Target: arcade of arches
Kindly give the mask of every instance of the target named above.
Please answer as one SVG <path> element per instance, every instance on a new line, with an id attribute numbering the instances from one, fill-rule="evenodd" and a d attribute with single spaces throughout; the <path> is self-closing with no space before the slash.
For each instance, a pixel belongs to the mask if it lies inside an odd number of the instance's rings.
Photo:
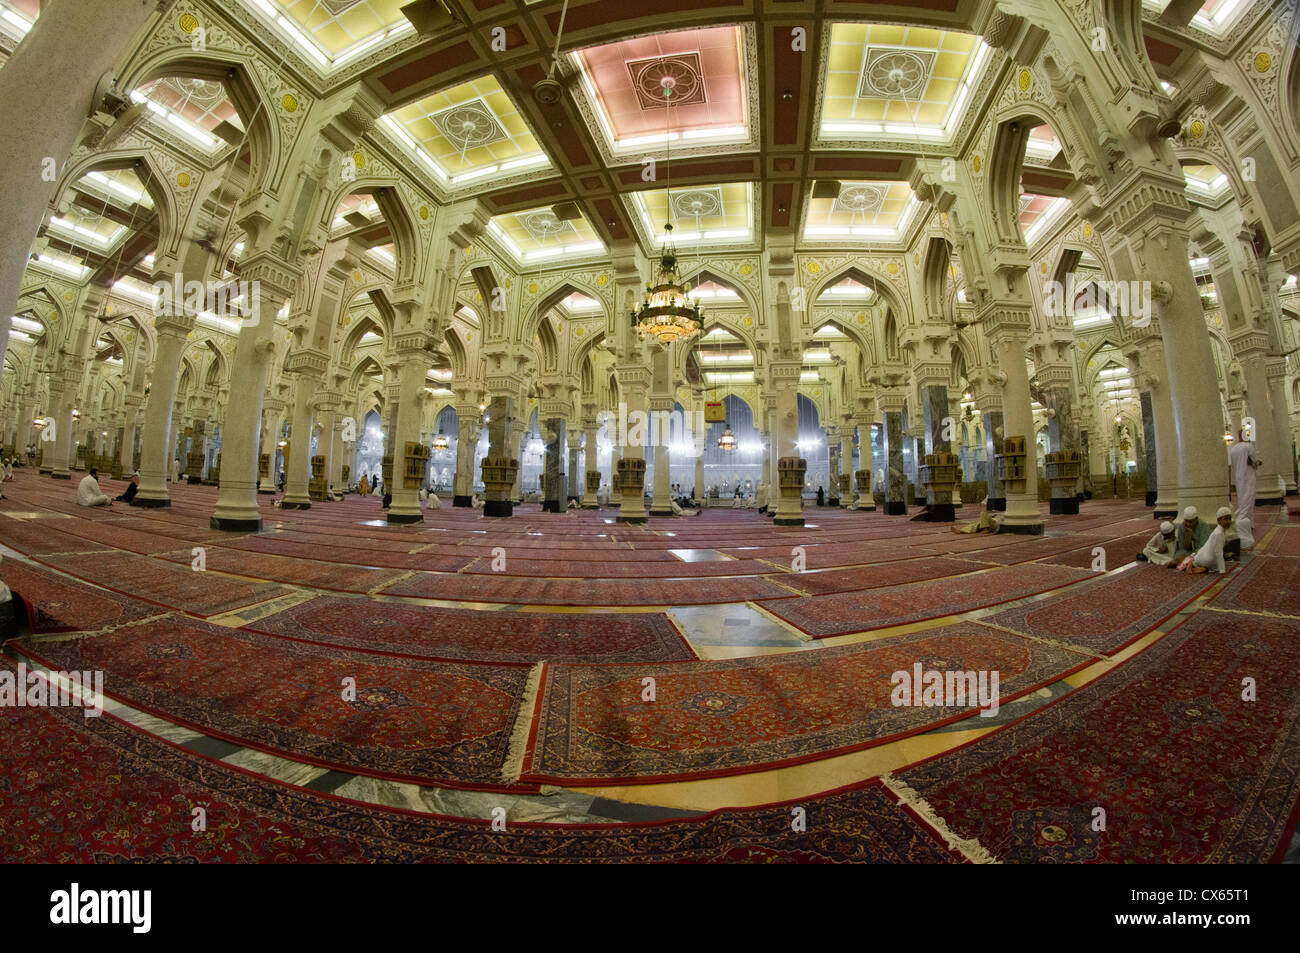
<path id="1" fill-rule="evenodd" d="M 1262 862 L 1292 858 L 1300 775 L 1300 529 L 1295 529 L 1300 389 L 1300 12 L 1292 0 L 1102 0 L 670 4 L 572 0 L 0 0 L 0 127 L 29 131 L 0 143 L 0 444 L 15 465 L 0 490 L 0 571 L 16 609 L 0 679 L 101 671 L 106 718 L 84 719 L 69 706 L 2 707 L 11 783 L 0 790 L 0 854 L 7 860 L 193 857 L 215 860 L 466 859 Z M 683 341 L 644 339 L 636 323 L 667 247 L 700 327 Z M 174 830 L 137 799 L 173 790 L 250 834 L 237 845 Z M 55 786 L 96 807 L 64 854 L 29 836 Z M 1166 518 L 1195 541 L 1183 572 L 1138 556 Z M 135 495 L 106 507 L 77 505 L 90 469 L 106 496 Z M 526 826 L 488 834 L 495 808 Z M 1219 539 L 1229 560 L 1196 572 Z M 140 825 L 103 831 L 119 807 Z M 792 804 L 820 822 L 791 830 Z"/>

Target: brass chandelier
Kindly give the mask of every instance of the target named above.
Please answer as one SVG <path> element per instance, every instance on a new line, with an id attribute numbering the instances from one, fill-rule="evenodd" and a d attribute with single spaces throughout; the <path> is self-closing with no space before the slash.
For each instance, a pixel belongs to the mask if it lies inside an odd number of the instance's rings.
<path id="1" fill-rule="evenodd" d="M 656 282 L 646 286 L 646 296 L 632 316 L 635 328 L 644 339 L 655 339 L 665 345 L 691 339 L 703 331 L 703 311 L 689 296 L 678 272 L 676 251 L 672 243 L 673 226 L 670 221 L 665 224 L 664 246 Z M 667 201 L 667 216 L 672 216 L 671 173 L 671 125 L 668 112 L 675 83 L 672 77 L 666 77 L 663 82 L 666 110 L 666 164 L 668 176 Z"/>

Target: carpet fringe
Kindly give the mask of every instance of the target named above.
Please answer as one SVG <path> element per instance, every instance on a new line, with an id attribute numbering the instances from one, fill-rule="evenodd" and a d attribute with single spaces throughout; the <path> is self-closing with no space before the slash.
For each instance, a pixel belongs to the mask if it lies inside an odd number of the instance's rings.
<path id="1" fill-rule="evenodd" d="M 507 751 L 507 755 L 501 768 L 501 779 L 504 783 L 513 784 L 519 781 L 523 771 L 525 755 L 544 668 L 544 663 L 538 662 L 532 666 L 527 677 Z"/>
<path id="2" fill-rule="evenodd" d="M 948 846 L 962 854 L 970 862 L 980 864 L 1000 864 L 1001 862 L 975 839 L 962 838 L 953 832 L 929 803 L 907 784 L 899 780 L 887 771 L 879 777 L 881 782 L 904 804 L 912 809 L 944 839 Z"/>

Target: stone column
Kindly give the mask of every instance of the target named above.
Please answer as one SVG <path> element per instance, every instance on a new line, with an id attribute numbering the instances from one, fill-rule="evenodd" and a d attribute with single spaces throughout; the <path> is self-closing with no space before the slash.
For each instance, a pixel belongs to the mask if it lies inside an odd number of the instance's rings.
<path id="1" fill-rule="evenodd" d="M 1057 366 L 1043 368 L 1038 377 L 1044 385 L 1048 411 L 1048 439 L 1050 452 L 1077 452 L 1079 448 L 1070 383 L 1070 368 Z M 1078 515 L 1079 509 L 1076 487 L 1077 480 L 1068 486 L 1052 484 L 1049 513 L 1064 515 Z"/>
<path id="2" fill-rule="evenodd" d="M 271 361 L 274 355 L 275 319 L 282 305 L 292 294 L 297 278 L 289 266 L 266 252 L 253 253 L 239 264 L 239 279 L 254 282 L 260 293 L 259 313 L 246 319 L 240 331 L 233 358 L 229 397 L 223 423 L 223 447 L 218 499 L 209 523 L 212 529 L 236 532 L 259 532 L 262 526 L 257 494 L 258 456 L 256 442 Z M 308 453 L 305 445 L 299 452 Z"/>
<path id="3" fill-rule="evenodd" d="M 621 512 L 622 495 L 618 480 L 618 465 L 622 458 L 622 448 L 616 441 L 611 448 L 610 493 L 609 501 L 611 505 L 619 507 Z"/>
<path id="4" fill-rule="evenodd" d="M 828 468 L 826 488 L 826 505 L 838 508 L 840 504 L 839 495 L 840 444 L 838 427 L 828 426 L 823 428 L 828 451 Z"/>
<path id="5" fill-rule="evenodd" d="M 141 401 L 141 396 L 134 394 L 129 394 L 124 399 L 124 412 L 121 441 L 118 458 L 122 473 L 128 480 L 134 471 L 134 451 L 137 416 Z"/>
<path id="6" fill-rule="evenodd" d="M 675 409 L 672 397 L 655 396 L 650 399 L 650 407 L 652 415 L 651 438 L 654 443 L 654 471 L 653 492 L 649 515 L 659 517 L 673 517 L 671 489 L 671 451 L 668 443 L 669 437 L 668 415 Z"/>
<path id="7" fill-rule="evenodd" d="M 953 453 L 951 435 L 955 422 L 949 411 L 948 394 L 946 384 L 927 383 L 919 388 L 924 411 L 925 454 Z M 955 509 L 952 490 L 936 489 L 932 486 L 926 488 L 927 498 L 931 521 L 950 522 L 955 521 Z M 918 460 L 918 479 L 920 474 L 919 468 L 925 461 L 923 454 Z"/>
<path id="8" fill-rule="evenodd" d="M 1269 391 L 1268 403 L 1272 413 L 1274 444 L 1270 455 L 1276 458 L 1283 495 L 1297 496 L 1293 451 L 1286 390 L 1288 378 L 1286 359 L 1272 359 L 1267 362 L 1265 368 Z"/>
<path id="9" fill-rule="evenodd" d="M 258 453 L 259 467 L 259 494 L 274 495 L 276 483 L 276 457 L 279 428 L 278 427 L 279 416 L 283 409 L 282 402 L 268 399 L 264 404 L 261 426 L 259 433 Z M 261 468 L 261 459 L 264 455 L 268 459 L 265 473 Z"/>
<path id="10" fill-rule="evenodd" d="M 1151 390 L 1147 389 L 1139 392 L 1141 408 L 1144 450 L 1144 465 L 1146 474 L 1147 488 L 1145 501 L 1147 506 L 1154 507 L 1158 497 L 1159 471 L 1155 420 Z"/>
<path id="11" fill-rule="evenodd" d="M 907 510 L 905 498 L 906 476 L 904 471 L 902 409 L 904 398 L 901 393 L 884 394 L 878 400 L 884 419 L 883 429 L 885 457 L 885 500 L 884 511 L 886 515 L 906 515 Z"/>
<path id="12" fill-rule="evenodd" d="M 70 466 L 74 448 L 73 432 L 74 426 L 73 410 L 75 409 L 75 383 L 65 380 L 52 379 L 50 391 L 55 430 L 55 440 L 45 444 L 49 451 L 47 461 L 50 465 L 49 473 L 54 479 L 71 480 Z"/>
<path id="13" fill-rule="evenodd" d="M 425 331 L 403 331 L 397 342 L 397 360 L 394 366 L 398 379 L 400 393 L 391 445 L 393 463 L 391 484 L 385 490 L 391 496 L 386 521 L 391 524 L 408 524 L 424 520 L 419 498 L 419 486 L 407 487 L 406 478 L 408 443 L 420 447 L 421 404 L 420 399 L 430 364 L 429 353 L 430 336 Z M 423 482 L 426 466 L 420 465 L 420 482 Z"/>
<path id="14" fill-rule="evenodd" d="M 1283 504 L 1285 485 L 1279 478 L 1283 465 L 1290 462 L 1286 457 L 1279 459 L 1276 450 L 1278 441 L 1274 432 L 1274 417 L 1265 365 L 1268 342 L 1266 333 L 1261 329 L 1250 329 L 1242 333 L 1233 335 L 1230 342 L 1243 372 L 1246 405 L 1243 416 L 1253 419 L 1254 431 L 1249 437 L 1255 444 L 1261 464 L 1256 474 L 1257 485 L 1256 506 L 1279 506 Z M 1240 425 L 1235 425 L 1233 437 L 1239 440 Z"/>
<path id="15" fill-rule="evenodd" d="M 1153 518 L 1163 520 L 1177 517 L 1180 509 L 1178 494 L 1178 446 L 1172 402 L 1165 372 L 1164 344 L 1160 337 L 1153 334 L 1134 342 L 1124 352 L 1131 372 L 1140 391 L 1150 394 L 1155 454 L 1155 474 L 1148 474 L 1148 491 L 1155 490 Z M 1112 426 L 1109 421 L 1102 421 L 1108 431 Z M 1151 436 L 1144 434 L 1144 438 L 1151 446 Z"/>
<path id="16" fill-rule="evenodd" d="M 312 354 L 321 356 L 321 352 L 296 352 L 286 356 L 285 371 L 296 374 L 290 435 L 293 450 L 285 476 L 286 481 L 285 492 L 281 502 L 281 509 L 311 509 L 308 485 L 311 475 L 310 439 L 314 425 L 313 398 L 322 379 L 312 371 L 314 364 Z"/>
<path id="17" fill-rule="evenodd" d="M 705 491 L 704 486 L 704 465 L 703 454 L 701 453 L 695 458 L 694 469 L 694 498 L 702 505 Z M 770 507 L 772 498 L 770 484 L 767 485 L 769 505 Z M 768 466 L 765 459 L 764 470 L 764 475 L 766 476 Z"/>
<path id="18" fill-rule="evenodd" d="M 511 517 L 513 510 L 510 485 L 495 487 L 489 483 L 488 461 L 492 459 L 499 460 L 519 459 L 519 437 L 514 433 L 515 421 L 514 414 L 515 398 L 512 393 L 495 393 L 491 396 L 487 413 L 489 444 L 488 456 L 484 458 L 485 505 L 483 516 L 488 517 Z"/>
<path id="19" fill-rule="evenodd" d="M 476 402 L 461 402 L 455 406 L 457 417 L 457 449 L 456 468 L 453 487 L 453 506 L 463 508 L 472 506 L 474 476 L 474 466 L 481 422 L 481 412 Z"/>
<path id="20" fill-rule="evenodd" d="M 540 428 L 545 446 L 544 467 L 543 512 L 562 513 L 565 508 L 565 457 L 564 442 L 566 427 L 566 420 L 559 412 L 559 408 L 548 407 L 543 409 L 539 417 Z"/>
<path id="21" fill-rule="evenodd" d="M 1028 339 L 1025 330 L 1000 328 L 990 333 L 990 343 L 998 359 L 998 365 L 1004 378 L 1002 386 L 1004 429 L 1003 441 L 1010 437 L 1024 437 L 1026 454 L 1023 489 L 1019 491 L 1006 487 L 1006 516 L 1001 523 L 1002 531 L 1033 535 L 1042 534 L 1043 526 L 1037 503 L 1037 471 L 1034 442 L 1035 435 L 1027 370 L 1025 361 Z"/>
<path id="22" fill-rule="evenodd" d="M 799 493 L 788 492 L 781 488 L 781 460 L 798 460 L 799 454 L 797 445 L 799 428 L 797 390 L 802 367 L 802 361 L 773 360 L 770 366 L 771 378 L 776 397 L 776 421 L 774 442 L 779 450 L 777 483 L 778 503 L 774 519 L 774 525 L 791 526 L 804 526 L 802 495 L 802 473 L 807 471 L 801 471 Z"/>
<path id="23" fill-rule="evenodd" d="M 854 499 L 852 484 L 854 470 L 853 461 L 853 440 L 854 426 L 846 417 L 846 421 L 840 430 L 840 452 L 839 456 L 840 468 L 836 478 L 839 484 L 839 504 L 842 509 L 849 509 Z"/>
<path id="24" fill-rule="evenodd" d="M 630 477 L 634 479 L 629 489 L 621 493 L 619 514 L 616 521 L 620 523 L 642 524 L 647 521 L 647 513 L 644 501 L 644 482 L 638 487 L 635 482 L 636 478 L 644 479 L 645 442 L 649 439 L 649 434 L 634 434 L 633 414 L 645 415 L 648 407 L 648 394 L 652 379 L 651 367 L 647 364 L 636 363 L 618 368 L 620 394 L 625 395 L 628 415 L 627 434 L 622 435 L 625 441 L 618 472 L 620 482 Z"/>
<path id="25" fill-rule="evenodd" d="M 585 434 L 585 485 L 581 505 L 582 509 L 599 509 L 598 494 L 600 483 L 600 475 L 598 463 L 598 429 L 595 404 L 584 406 L 583 426 Z"/>
<path id="26" fill-rule="evenodd" d="M 567 489 L 565 504 L 571 501 L 581 504 L 582 474 L 581 458 L 583 430 L 573 427 L 566 431 L 566 443 L 568 455 L 568 469 L 566 481 Z"/>

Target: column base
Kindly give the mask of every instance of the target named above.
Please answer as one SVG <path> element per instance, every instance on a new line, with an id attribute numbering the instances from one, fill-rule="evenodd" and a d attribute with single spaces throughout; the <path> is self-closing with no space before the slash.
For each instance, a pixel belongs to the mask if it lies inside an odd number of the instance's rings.
<path id="1" fill-rule="evenodd" d="M 311 500 L 291 500 L 286 498 L 282 500 L 280 508 L 283 510 L 303 510 L 310 509 L 312 505 Z"/>
<path id="2" fill-rule="evenodd" d="M 801 516 L 782 516 L 778 515 L 774 517 L 774 525 L 783 526 L 799 526 L 801 527 L 805 525 L 805 519 Z"/>
<path id="3" fill-rule="evenodd" d="M 513 503 L 508 500 L 488 500 L 484 502 L 483 513 L 484 517 L 511 517 L 513 510 Z"/>
<path id="4" fill-rule="evenodd" d="M 840 501 L 838 497 L 828 497 L 826 501 L 826 506 L 831 507 L 840 507 Z"/>
<path id="5" fill-rule="evenodd" d="M 883 505 L 885 515 L 906 515 L 907 510 L 905 502 L 900 501 L 885 501 Z"/>
<path id="6" fill-rule="evenodd" d="M 1287 497 L 1300 495 L 1300 488 L 1295 489 L 1287 489 L 1286 494 Z"/>
<path id="7" fill-rule="evenodd" d="M 854 506 L 848 507 L 851 509 L 855 509 L 859 512 L 875 512 L 878 508 L 873 500 L 869 503 L 863 504 L 864 503 L 859 503 Z"/>
<path id="8" fill-rule="evenodd" d="M 186 482 L 191 485 L 202 485 L 204 482 L 201 477 L 193 476 L 189 476 L 186 478 Z"/>
<path id="9" fill-rule="evenodd" d="M 672 517 L 675 516 L 671 507 L 665 508 L 656 508 L 652 506 L 649 511 L 649 516 L 660 517 Z"/>
<path id="10" fill-rule="evenodd" d="M 1269 497 L 1257 497 L 1255 501 L 1256 506 L 1284 506 L 1284 497 L 1280 495 Z"/>
<path id="11" fill-rule="evenodd" d="M 647 523 L 647 517 L 643 516 L 623 516 L 621 515 L 616 518 L 616 522 L 625 524 L 640 525 Z"/>
<path id="12" fill-rule="evenodd" d="M 387 514 L 387 523 L 392 524 L 405 525 L 424 521 L 422 513 L 401 513 L 395 512 L 390 508 Z"/>
<path id="13" fill-rule="evenodd" d="M 557 513 L 563 512 L 564 507 L 559 500 L 544 500 L 542 507 L 542 512 Z"/>
<path id="14" fill-rule="evenodd" d="M 584 510 L 596 510 L 600 509 L 599 504 L 593 503 L 589 504 L 583 503 L 580 508 Z"/>
<path id="15" fill-rule="evenodd" d="M 928 521 L 933 522 L 955 522 L 956 514 L 956 508 L 954 504 L 950 503 L 945 503 L 941 504 L 929 504 Z"/>
<path id="16" fill-rule="evenodd" d="M 1149 507 L 1156 505 L 1158 495 L 1158 491 L 1147 491 L 1145 498 L 1145 505 Z"/>
<path id="17" fill-rule="evenodd" d="M 1049 506 L 1049 512 L 1054 515 L 1078 515 L 1079 511 L 1079 502 L 1075 497 L 1068 498 L 1051 498 Z"/>
<path id="18" fill-rule="evenodd" d="M 1005 512 L 1007 507 L 1007 501 L 1005 497 L 1002 498 L 989 498 L 987 501 L 987 510 L 991 512 Z"/>
<path id="19" fill-rule="evenodd" d="M 452 502 L 453 507 L 472 508 L 472 496 L 468 495 L 454 495 Z"/>
<path id="20" fill-rule="evenodd" d="M 259 517 L 255 519 L 227 518 L 212 516 L 210 520 L 210 528 L 219 531 L 243 533 L 262 531 L 262 519 Z"/>
<path id="21" fill-rule="evenodd" d="M 71 480 L 71 474 L 66 472 L 62 473 L 53 472 L 50 474 L 53 479 L 64 480 Z"/>
<path id="22" fill-rule="evenodd" d="M 998 532 L 1003 533 L 1010 533 L 1020 535 L 1042 535 L 1044 531 L 1044 524 L 1040 522 L 1027 524 L 1009 524 L 1003 521 Z"/>
<path id="23" fill-rule="evenodd" d="M 273 495 L 276 491 L 273 489 L 258 489 L 257 492 L 260 495 Z"/>
<path id="24" fill-rule="evenodd" d="M 1161 520 L 1174 519 L 1179 515 L 1177 509 L 1163 509 L 1157 508 L 1153 513 L 1153 519 Z"/>
<path id="25" fill-rule="evenodd" d="M 136 497 L 132 500 L 130 505 L 145 508 L 165 508 L 171 506 L 171 501 L 169 497 L 157 498 L 146 498 L 137 493 Z"/>

